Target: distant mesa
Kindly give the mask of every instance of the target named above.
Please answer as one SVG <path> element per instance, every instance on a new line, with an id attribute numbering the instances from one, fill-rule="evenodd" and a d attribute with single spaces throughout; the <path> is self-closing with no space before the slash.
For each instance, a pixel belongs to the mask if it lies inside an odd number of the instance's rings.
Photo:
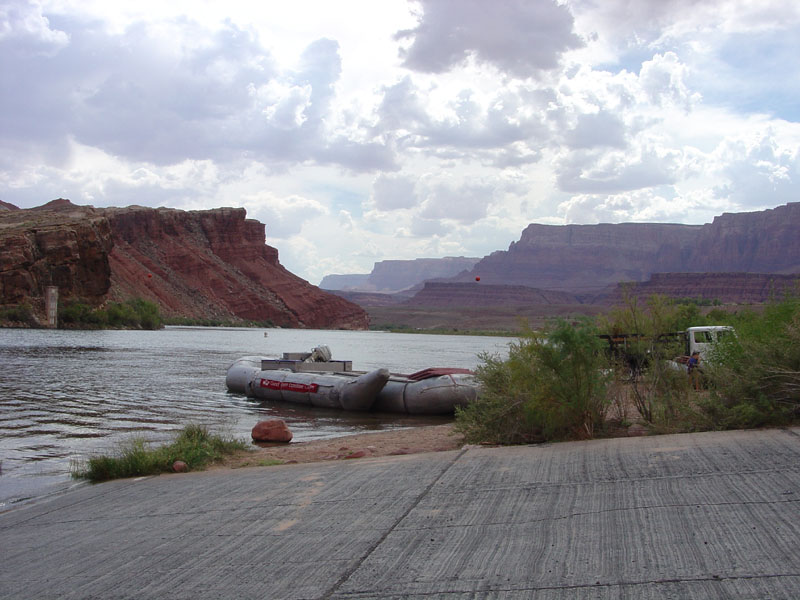
<path id="1" fill-rule="evenodd" d="M 619 283 L 636 283 L 636 295 L 659 293 L 674 297 L 717 299 L 724 302 L 764 302 L 772 295 L 793 291 L 800 294 L 795 284 L 800 265 L 800 203 L 791 203 L 769 210 L 745 213 L 726 213 L 703 225 L 636 223 L 558 226 L 531 224 L 524 229 L 518 241 L 481 259 L 420 259 L 416 261 L 384 261 L 377 263 L 370 275 L 334 276 L 356 278 L 335 292 L 365 307 L 397 305 L 468 306 L 487 302 L 495 294 L 495 306 L 522 301 L 547 305 L 554 301 L 552 292 L 562 292 L 579 304 L 606 305 L 620 298 Z M 445 283 L 465 285 L 446 288 L 436 285 Z M 337 282 L 326 277 L 321 285 Z"/>
<path id="2" fill-rule="evenodd" d="M 360 292 L 374 292 L 391 294 L 406 291 L 428 280 L 448 278 L 473 268 L 481 259 L 472 257 L 446 257 L 442 258 L 420 258 L 412 260 L 388 260 L 376 262 L 370 274 L 326 275 L 320 283 L 321 289 Z"/>
<path id="3" fill-rule="evenodd" d="M 792 274 L 800 271 L 800 203 L 792 203 L 769 210 L 745 213 L 726 213 L 715 218 L 711 224 L 693 225 L 638 223 L 557 226 L 533 224 L 527 226 L 518 241 L 511 244 L 507 250 L 495 252 L 485 257 L 469 271 L 453 277 L 453 281 L 472 281 L 478 275 L 484 284 L 521 285 L 541 289 L 565 291 L 588 297 L 603 292 L 607 287 L 624 281 L 643 282 L 660 273 L 751 273 Z"/>

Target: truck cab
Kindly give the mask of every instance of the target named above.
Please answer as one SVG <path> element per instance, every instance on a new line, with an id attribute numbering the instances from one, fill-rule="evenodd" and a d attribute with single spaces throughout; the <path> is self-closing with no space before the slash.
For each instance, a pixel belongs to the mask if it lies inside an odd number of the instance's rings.
<path id="1" fill-rule="evenodd" d="M 700 353 L 701 359 L 705 359 L 708 351 L 715 344 L 726 336 L 735 335 L 733 327 L 728 326 L 697 326 L 686 329 L 686 352 L 687 357 L 696 351 Z"/>

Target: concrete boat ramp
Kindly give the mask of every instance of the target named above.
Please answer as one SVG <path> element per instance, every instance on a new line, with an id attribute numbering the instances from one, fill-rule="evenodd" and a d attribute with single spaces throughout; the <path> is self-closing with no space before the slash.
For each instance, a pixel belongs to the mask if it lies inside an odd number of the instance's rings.
<path id="1" fill-rule="evenodd" d="M 171 475 L 88 486 L 0 514 L 0 597 L 7 599 L 149 598 L 168 599 L 362 599 L 367 598 L 440 599 L 645 599 L 649 598 L 800 599 L 800 428 L 645 437 L 506 448 L 474 448 L 430 454 Z"/>

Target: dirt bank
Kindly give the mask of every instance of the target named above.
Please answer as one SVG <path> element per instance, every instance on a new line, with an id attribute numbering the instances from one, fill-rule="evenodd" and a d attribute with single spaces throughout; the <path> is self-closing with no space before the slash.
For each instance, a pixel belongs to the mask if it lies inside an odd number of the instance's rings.
<path id="1" fill-rule="evenodd" d="M 262 444 L 254 450 L 231 457 L 216 468 L 236 468 L 248 466 L 257 466 L 277 461 L 284 463 L 302 463 L 337 460 L 443 451 L 461 448 L 464 443 L 462 436 L 454 432 L 452 424 L 446 424 L 380 432 L 358 434 L 317 441 L 293 442 L 286 444 Z"/>

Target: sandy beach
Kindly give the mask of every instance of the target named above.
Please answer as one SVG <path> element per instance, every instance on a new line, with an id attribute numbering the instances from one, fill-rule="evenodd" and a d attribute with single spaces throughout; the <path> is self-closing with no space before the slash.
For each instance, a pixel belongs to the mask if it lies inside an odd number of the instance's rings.
<path id="1" fill-rule="evenodd" d="M 452 424 L 445 424 L 379 432 L 358 434 L 323 440 L 277 444 L 259 444 L 250 450 L 229 458 L 212 468 L 237 468 L 270 464 L 270 461 L 280 461 L 288 464 L 350 459 L 454 450 L 462 447 L 464 443 L 462 436 L 454 431 Z"/>

